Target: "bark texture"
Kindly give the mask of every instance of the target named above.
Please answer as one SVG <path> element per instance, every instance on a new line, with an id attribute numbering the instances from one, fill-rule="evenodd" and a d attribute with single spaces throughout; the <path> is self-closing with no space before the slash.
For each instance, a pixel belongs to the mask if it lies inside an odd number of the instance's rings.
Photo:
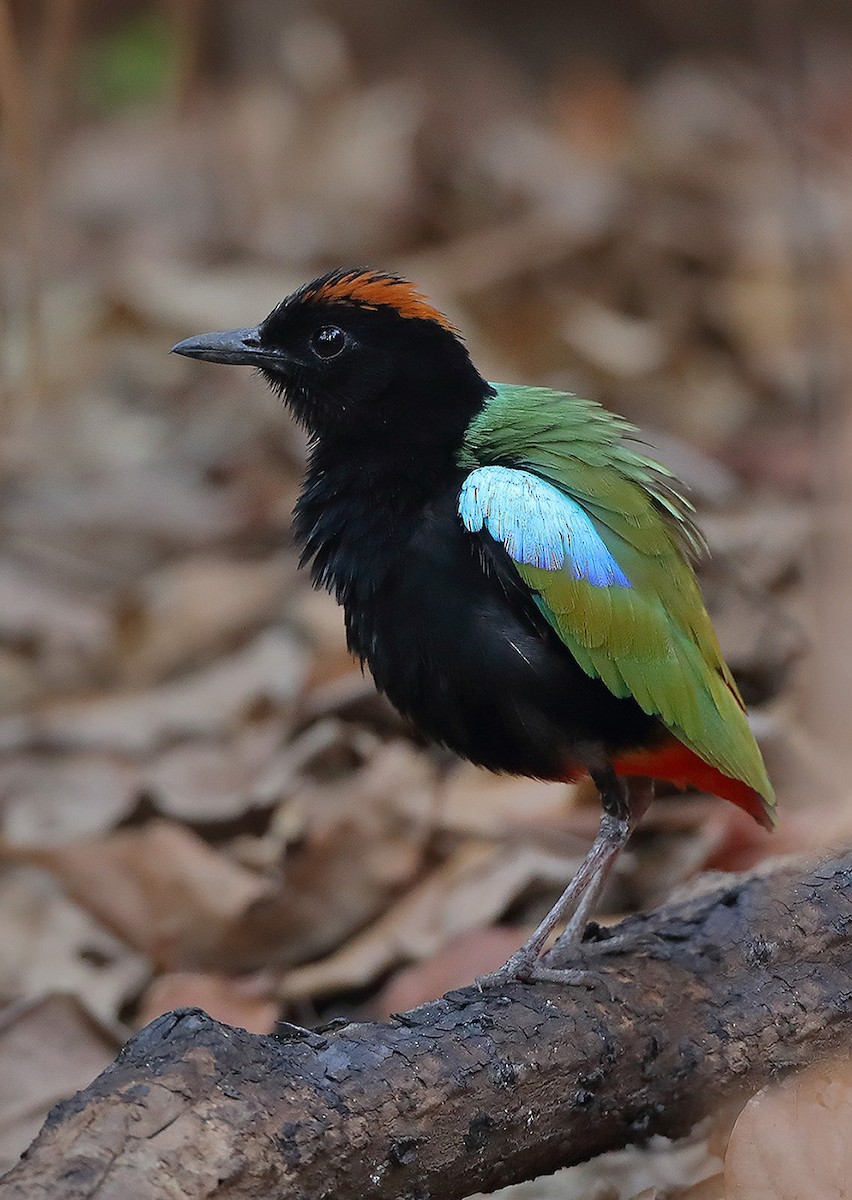
<path id="1" fill-rule="evenodd" d="M 0 1182 L 0 1200 L 187 1200 L 265 1196 L 273 1200 L 384 1198 L 450 1200 L 550 1171 L 658 1133 L 678 1137 L 717 1105 L 852 1039 L 852 852 L 814 866 L 788 862 L 768 873 L 732 878 L 714 890 L 626 922 L 617 946 L 591 941 L 582 949 L 590 986 L 514 985 L 501 992 L 466 988 L 384 1023 L 352 1024 L 315 1033 L 289 1026 L 277 1039 L 246 1034 L 190 1009 L 161 1017 L 131 1040 L 113 1065 L 83 1092 L 57 1106 L 21 1163 Z"/>

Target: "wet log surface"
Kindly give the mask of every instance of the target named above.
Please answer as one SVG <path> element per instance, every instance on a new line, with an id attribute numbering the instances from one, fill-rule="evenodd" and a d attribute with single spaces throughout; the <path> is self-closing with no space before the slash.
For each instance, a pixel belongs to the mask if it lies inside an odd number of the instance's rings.
<path id="1" fill-rule="evenodd" d="M 279 1038 L 257 1036 L 217 1023 L 196 1009 L 163 1015 L 131 1040 L 113 1065 L 80 1094 L 58 1105 L 23 1160 L 0 1183 L 0 1200 L 51 1200 L 236 1197 L 312 1200 L 327 1196 L 449 1200 L 544 1173 L 658 1133 L 678 1137 L 716 1106 L 852 1039 L 852 852 L 815 865 L 789 861 L 768 872 L 724 879 L 722 886 L 625 922 L 619 945 L 587 941 L 582 954 L 591 972 L 588 986 L 514 985 L 501 992 L 466 988 L 384 1023 L 351 1024 L 316 1032 L 285 1026 Z"/>

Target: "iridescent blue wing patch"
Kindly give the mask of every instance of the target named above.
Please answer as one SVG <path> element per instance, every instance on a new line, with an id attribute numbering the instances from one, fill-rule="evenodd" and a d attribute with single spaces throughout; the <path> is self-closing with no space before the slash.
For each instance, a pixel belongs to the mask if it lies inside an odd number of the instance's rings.
<path id="1" fill-rule="evenodd" d="M 552 571 L 567 569 L 576 580 L 584 580 L 596 587 L 632 587 L 630 583 L 597 531 L 592 520 L 578 503 L 552 485 L 527 471 L 497 466 L 485 466 L 472 471 L 464 481 L 460 493 L 458 511 L 465 528 L 474 534 L 484 528 L 496 540 L 502 543 L 510 557 L 516 562 Z"/>

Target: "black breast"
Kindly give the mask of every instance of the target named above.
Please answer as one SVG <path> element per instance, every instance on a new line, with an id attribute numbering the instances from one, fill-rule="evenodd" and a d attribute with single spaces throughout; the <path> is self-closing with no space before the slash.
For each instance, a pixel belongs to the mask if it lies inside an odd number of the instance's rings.
<path id="1" fill-rule="evenodd" d="M 339 546 L 338 576 L 351 582 L 339 591 L 345 610 L 350 649 L 368 663 L 379 688 L 427 734 L 465 757 L 490 769 L 547 778 L 564 778 L 571 767 L 600 762 L 601 755 L 656 742 L 662 728 L 630 699 L 617 699 L 602 683 L 587 676 L 543 617 L 502 547 L 485 534 L 473 537 L 463 527 L 456 512 L 461 473 L 415 510 L 391 513 L 383 535 L 375 528 L 376 507 L 358 519 L 350 506 L 347 522 L 348 534 Z"/>

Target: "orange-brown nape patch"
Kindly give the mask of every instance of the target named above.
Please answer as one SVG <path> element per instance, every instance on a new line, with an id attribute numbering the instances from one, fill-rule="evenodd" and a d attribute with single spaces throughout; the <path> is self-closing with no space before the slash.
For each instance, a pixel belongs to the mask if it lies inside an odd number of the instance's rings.
<path id="1" fill-rule="evenodd" d="M 430 304 L 414 285 L 393 275 L 361 269 L 334 271 L 306 286 L 300 293 L 301 299 L 323 302 L 346 302 L 373 309 L 384 307 L 391 307 L 404 318 L 414 318 L 432 321 L 453 334 L 459 332 L 446 317 Z"/>

